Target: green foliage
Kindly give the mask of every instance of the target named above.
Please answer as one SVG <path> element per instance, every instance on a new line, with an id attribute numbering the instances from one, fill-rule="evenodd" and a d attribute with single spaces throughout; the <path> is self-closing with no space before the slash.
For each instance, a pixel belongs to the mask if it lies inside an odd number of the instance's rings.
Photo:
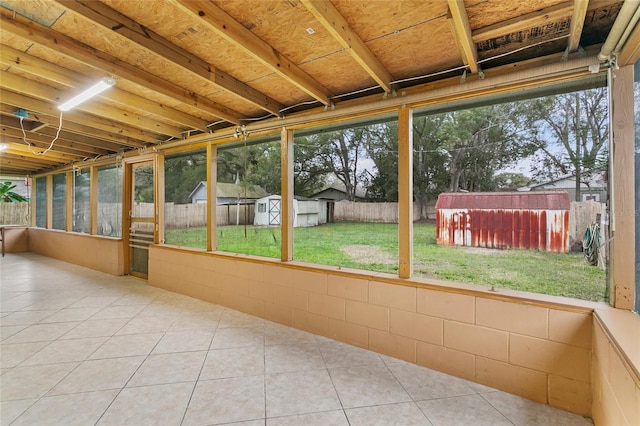
<path id="1" fill-rule="evenodd" d="M 24 202 L 28 200 L 26 198 L 18 194 L 13 191 L 17 186 L 8 181 L 5 182 L 0 182 L 0 202 Z"/>
<path id="2" fill-rule="evenodd" d="M 414 224 L 414 276 L 435 278 L 487 287 L 506 288 L 537 293 L 570 297 L 594 301 L 604 301 L 606 272 L 598 268 L 587 265 L 582 254 L 560 254 L 537 251 L 480 249 L 436 245 L 435 224 Z M 294 228 L 294 259 L 313 263 L 392 273 L 398 273 L 398 224 L 350 223 L 336 223 L 307 228 Z M 247 237 L 242 226 L 218 227 L 218 249 L 226 252 L 250 254 L 278 258 L 280 251 L 280 228 L 247 227 Z M 167 237 L 174 244 L 204 248 L 206 244 L 206 228 L 167 230 Z M 348 248 L 355 246 L 367 248 L 364 254 L 357 256 L 349 255 Z M 379 253 L 375 257 L 367 253 Z"/>

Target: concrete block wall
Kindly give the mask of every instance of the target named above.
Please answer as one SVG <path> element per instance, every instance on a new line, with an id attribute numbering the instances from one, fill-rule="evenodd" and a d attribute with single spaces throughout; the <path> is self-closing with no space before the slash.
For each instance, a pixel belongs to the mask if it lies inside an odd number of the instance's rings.
<path id="1" fill-rule="evenodd" d="M 243 255 L 227 256 L 161 246 L 151 246 L 149 265 L 149 284 L 232 308 L 267 319 L 431 368 L 589 417 L 592 409 L 591 354 L 593 328 L 592 309 L 542 301 L 532 302 L 522 298 L 482 292 L 470 286 L 440 288 L 417 281 L 401 280 L 390 275 L 321 267 L 251 258 Z"/>

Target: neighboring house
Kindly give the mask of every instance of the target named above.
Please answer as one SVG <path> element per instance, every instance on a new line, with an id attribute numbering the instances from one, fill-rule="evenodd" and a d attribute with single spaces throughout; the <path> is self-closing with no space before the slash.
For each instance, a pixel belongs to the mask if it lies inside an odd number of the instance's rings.
<path id="1" fill-rule="evenodd" d="M 0 182 L 10 182 L 11 184 L 17 186 L 11 191 L 29 200 L 31 196 L 31 190 L 32 178 L 26 178 L 12 176 L 10 177 L 0 176 Z M 28 181 L 29 186 L 26 185 Z"/>
<path id="2" fill-rule="evenodd" d="M 329 200 L 338 201 L 347 200 L 348 198 L 345 185 L 341 182 L 335 181 L 324 188 L 320 191 L 310 196 L 310 198 L 328 199 Z M 364 201 L 366 198 L 366 190 L 359 186 L 356 188 L 355 201 Z"/>
<path id="3" fill-rule="evenodd" d="M 281 223 L 281 195 L 270 195 L 260 199 L 255 202 L 255 208 L 254 225 L 261 226 L 279 226 Z M 318 201 L 303 197 L 294 197 L 293 204 L 294 222 L 293 227 L 304 227 L 317 226 L 319 223 L 319 205 Z"/>
<path id="4" fill-rule="evenodd" d="M 599 202 L 606 203 L 608 198 L 607 193 L 608 184 L 605 172 L 600 172 L 592 175 L 588 183 L 581 182 L 581 201 L 593 200 Z M 575 178 L 575 173 L 561 177 L 557 179 L 541 183 L 533 184 L 517 189 L 521 192 L 532 191 L 564 190 L 569 193 L 569 197 L 571 201 L 576 201 Z"/>
<path id="5" fill-rule="evenodd" d="M 218 182 L 216 185 L 216 205 L 253 203 L 257 199 L 267 196 L 268 194 L 263 188 L 256 185 L 248 185 L 229 183 L 222 183 Z M 194 188 L 189 197 L 192 204 L 206 203 L 207 197 L 207 183 L 202 181 Z"/>

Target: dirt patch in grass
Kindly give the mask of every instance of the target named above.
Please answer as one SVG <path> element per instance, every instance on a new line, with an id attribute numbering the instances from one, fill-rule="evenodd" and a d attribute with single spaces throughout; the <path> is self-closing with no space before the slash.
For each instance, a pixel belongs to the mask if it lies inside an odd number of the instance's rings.
<path id="1" fill-rule="evenodd" d="M 340 249 L 353 260 L 365 264 L 395 264 L 397 261 L 396 256 L 387 252 L 380 247 L 363 245 L 350 245 L 348 246 L 344 246 Z"/>

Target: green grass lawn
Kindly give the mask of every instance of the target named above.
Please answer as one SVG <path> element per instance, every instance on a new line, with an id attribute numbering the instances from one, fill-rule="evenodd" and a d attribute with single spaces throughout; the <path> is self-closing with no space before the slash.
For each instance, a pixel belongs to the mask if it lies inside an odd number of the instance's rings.
<path id="1" fill-rule="evenodd" d="M 557 254 L 538 251 L 514 250 L 498 250 L 442 246 L 436 245 L 435 224 L 414 224 L 414 276 L 419 277 L 428 277 L 489 287 L 504 288 L 597 301 L 604 301 L 606 272 L 598 268 L 587 265 L 581 254 Z M 375 271 L 397 273 L 398 229 L 397 224 L 352 223 L 337 223 L 308 228 L 294 228 L 294 258 L 301 261 Z M 278 258 L 280 257 L 280 228 L 245 227 L 241 226 L 218 227 L 218 250 Z M 166 239 L 169 244 L 199 248 L 206 248 L 206 228 L 166 230 Z"/>

